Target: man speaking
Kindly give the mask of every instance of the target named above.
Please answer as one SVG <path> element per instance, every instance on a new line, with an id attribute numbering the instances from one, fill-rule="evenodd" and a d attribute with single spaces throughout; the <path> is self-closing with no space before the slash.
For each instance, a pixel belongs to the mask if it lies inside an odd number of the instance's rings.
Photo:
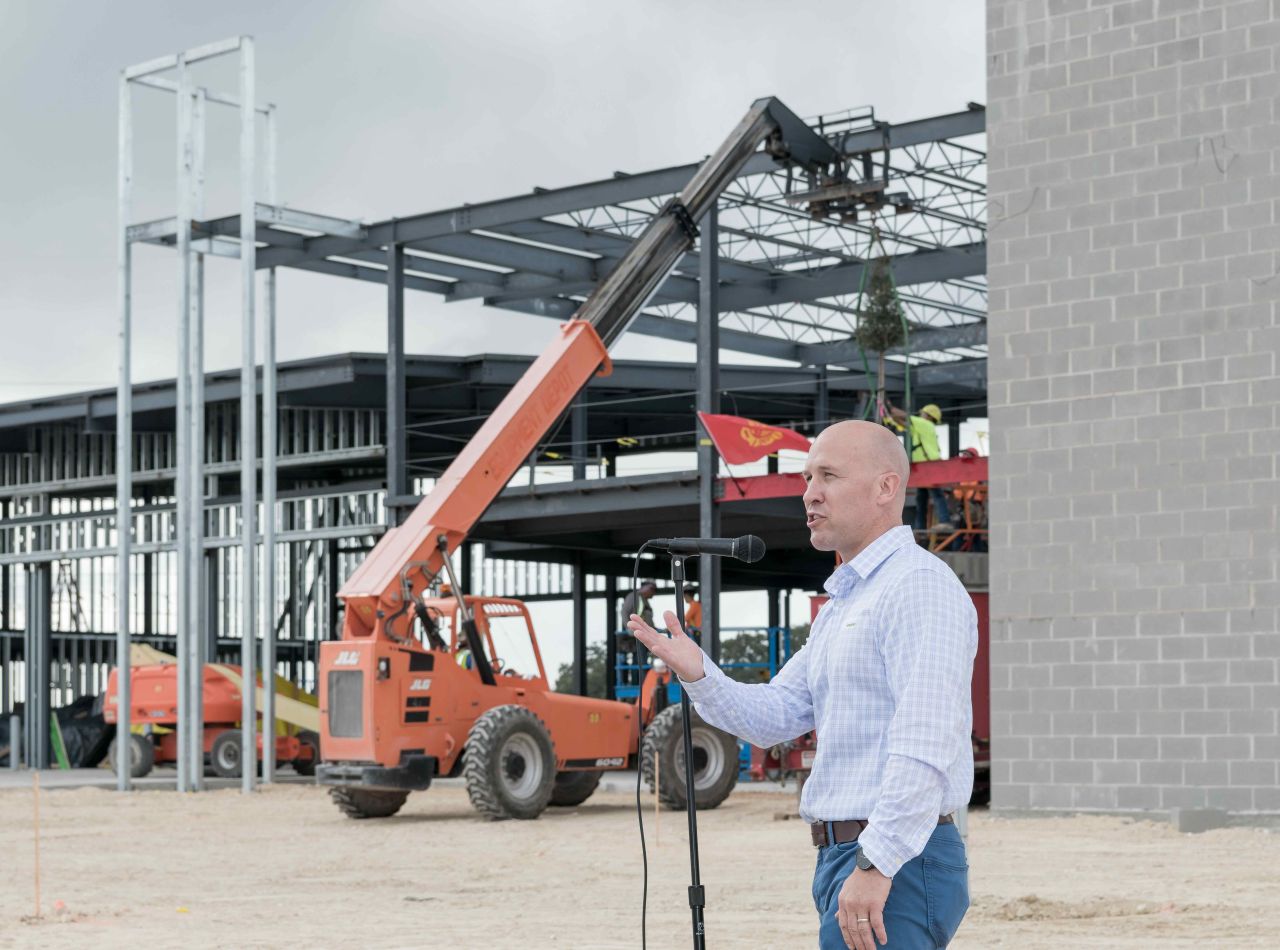
<path id="1" fill-rule="evenodd" d="M 946 564 L 914 543 L 912 530 L 901 523 L 910 465 L 901 444 L 887 429 L 870 422 L 844 421 L 825 429 L 815 441 L 806 460 L 804 503 L 813 548 L 839 553 L 842 563 L 824 584 L 830 598 L 816 617 L 808 641 L 768 684 L 741 684 L 727 677 L 680 628 L 673 612 L 664 614 L 670 639 L 633 614 L 627 625 L 644 645 L 676 672 L 704 720 L 766 748 L 816 729 L 819 740 L 811 776 L 804 786 L 800 808 L 819 850 L 812 891 L 820 917 L 821 950 L 873 950 L 878 944 L 899 950 L 946 947 L 969 905 L 966 850 L 951 817 L 972 795 L 971 683 L 977 640 L 976 613 L 966 591 Z"/>

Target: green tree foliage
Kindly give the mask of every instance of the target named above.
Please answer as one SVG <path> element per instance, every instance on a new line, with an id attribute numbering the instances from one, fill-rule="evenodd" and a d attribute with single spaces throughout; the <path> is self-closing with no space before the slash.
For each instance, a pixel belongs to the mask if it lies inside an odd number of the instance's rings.
<path id="1" fill-rule="evenodd" d="M 722 643 L 721 663 L 747 662 L 756 663 L 768 663 L 768 651 L 765 633 L 746 633 L 736 635 Z M 588 645 L 587 660 L 588 696 L 606 699 L 606 651 L 603 643 L 592 643 Z M 560 664 L 553 687 L 556 692 L 571 694 L 575 693 L 575 685 L 572 662 Z M 753 669 L 732 669 L 726 671 L 729 676 L 742 682 L 762 682 L 768 679 L 767 670 Z M 793 653 L 803 646 L 809 634 L 809 624 L 803 624 L 792 628 L 791 648 Z"/>
<path id="2" fill-rule="evenodd" d="M 854 334 L 856 340 L 865 350 L 881 353 L 886 350 L 905 343 L 900 303 L 890 274 L 888 258 L 883 257 L 874 260 L 868 279 L 861 318 Z"/>
<path id="3" fill-rule="evenodd" d="M 606 698 L 606 652 L 604 643 L 589 643 L 587 650 L 587 676 L 588 696 L 599 698 Z M 554 686 L 555 691 L 568 694 L 577 693 L 572 662 L 560 664 Z"/>
<path id="4" fill-rule="evenodd" d="M 721 665 L 733 663 L 752 663 L 767 664 L 769 657 L 767 637 L 764 632 L 749 632 L 737 634 L 721 643 Z M 726 669 L 726 675 L 741 682 L 750 683 L 766 682 L 769 678 L 769 670 L 765 668 L 746 668 Z M 807 639 L 809 628 L 808 623 L 800 626 L 792 628 L 791 649 L 793 654 L 801 648 Z"/>

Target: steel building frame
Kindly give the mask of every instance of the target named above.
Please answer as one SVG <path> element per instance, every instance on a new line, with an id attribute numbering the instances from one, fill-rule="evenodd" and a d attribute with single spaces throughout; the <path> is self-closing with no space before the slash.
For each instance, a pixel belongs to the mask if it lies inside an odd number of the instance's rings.
<path id="1" fill-rule="evenodd" d="M 84 439 L 63 450 L 75 469 L 37 482 L 41 492 L 117 490 L 115 508 L 58 511 L 26 494 L 30 480 L 7 474 L 0 456 L 0 504 L 12 530 L 0 534 L 0 585 L 9 590 L 13 565 L 50 565 L 27 584 L 48 608 L 24 603 L 24 615 L 52 629 L 54 573 L 61 558 L 97 558 L 130 568 L 116 572 L 116 654 L 125 657 L 139 611 L 129 578 L 136 570 L 152 598 L 165 561 L 176 558 L 176 644 L 184 677 L 182 787 L 200 788 L 199 663 L 235 653 L 226 620 L 236 613 L 201 599 L 237 593 L 240 660 L 252 677 L 255 632 L 261 624 L 263 671 L 277 668 L 277 545 L 288 545 L 286 614 L 316 611 L 315 637 L 332 633 L 316 605 L 331 597 L 340 575 L 416 495 L 413 473 L 428 478 L 435 465 L 410 458 L 409 442 L 437 434 L 442 420 L 407 414 L 404 290 L 425 290 L 448 302 L 470 301 L 552 319 L 568 318 L 697 165 L 683 165 L 369 224 L 282 207 L 275 194 L 275 106 L 256 105 L 253 40 L 242 36 L 130 67 L 120 77 L 120 380 L 114 402 L 94 393 L 86 398 Z M 719 409 L 721 349 L 772 357 L 805 369 L 812 381 L 817 427 L 832 416 L 833 384 L 849 389 L 868 358 L 851 339 L 869 261 L 887 255 L 913 330 L 909 345 L 887 353 L 890 388 L 900 388 L 908 370 L 916 393 L 985 392 L 985 156 L 974 140 L 985 131 L 984 109 L 972 104 L 964 111 L 901 124 L 884 123 L 866 108 L 811 121 L 840 157 L 844 176 L 831 182 L 780 170 L 764 153 L 755 156 L 702 224 L 703 237 L 633 326 L 635 332 L 696 344 L 693 401 L 704 411 Z M 309 465 L 382 453 L 386 489 L 351 481 L 276 496 L 276 465 L 289 466 L 303 408 L 278 406 L 274 347 L 275 273 L 282 266 L 386 285 L 388 338 L 383 412 L 339 408 L 330 421 L 347 436 L 306 455 Z M 176 442 L 132 430 L 133 413 L 152 405 L 146 392 L 135 395 L 130 363 L 132 254 L 136 243 L 177 249 L 180 278 Z M 135 85 L 173 93 L 177 102 L 179 190 L 174 216 L 132 223 L 132 90 Z M 242 372 L 205 378 L 202 349 L 203 257 L 210 254 L 241 260 Z M 240 207 L 234 215 L 206 218 L 202 210 L 204 110 L 213 103 L 240 113 Z M 262 525 L 257 532 L 255 276 L 265 271 L 262 397 Z M 585 599 L 617 584 L 589 578 L 590 558 L 575 554 L 577 569 L 533 597 L 566 595 L 580 619 Z M 190 66 L 218 55 L 239 57 L 241 86 L 236 97 L 196 85 Z M 699 449 L 700 531 L 716 534 L 715 456 L 704 446 Z M 585 395 L 568 417 L 573 478 L 586 478 L 587 404 Z M 72 668 L 91 670 L 103 633 L 85 630 L 86 663 L 72 662 L 55 637 L 54 653 Z M 257 115 L 266 119 L 266 201 L 258 201 Z M 307 663 L 305 641 L 282 640 L 281 661 L 300 676 Z M 240 495 L 208 497 L 206 481 L 239 470 Z M 93 433 L 93 419 L 115 419 L 115 452 Z M 245 690 L 245 748 L 256 745 L 252 696 Z M 139 487 L 171 485 L 174 497 L 135 498 Z M 709 578 L 706 624 L 714 630 L 715 580 Z M 225 420 L 229 389 L 239 387 L 239 412 Z M 64 528 L 68 536 L 52 546 L 31 539 Z M 146 619 L 140 637 L 169 643 Z M 575 654 L 583 678 L 585 633 Z M 261 595 L 254 553 L 262 544 Z M 4 628 L 15 620 L 3 594 Z M 125 510 L 132 530 L 117 530 Z M 7 658 L 12 633 L 0 640 Z M 123 766 L 117 786 L 130 786 Z"/>

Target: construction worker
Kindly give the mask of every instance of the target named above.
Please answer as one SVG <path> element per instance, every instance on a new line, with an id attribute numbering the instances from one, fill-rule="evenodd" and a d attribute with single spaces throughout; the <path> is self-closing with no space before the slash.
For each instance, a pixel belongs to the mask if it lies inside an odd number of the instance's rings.
<path id="1" fill-rule="evenodd" d="M 817 729 L 820 751 L 801 793 L 800 811 L 819 850 L 812 891 L 820 917 L 820 950 L 935 950 L 950 943 L 969 905 L 966 847 L 952 816 L 969 801 L 973 784 L 971 679 L 978 637 L 974 604 L 951 568 L 917 543 L 902 518 L 909 474 L 908 460 L 893 432 L 874 422 L 842 421 L 821 432 L 806 459 L 804 503 L 812 547 L 839 553 L 842 562 L 824 584 L 831 599 L 820 608 L 807 641 L 769 683 L 747 684 L 730 679 L 686 634 L 670 611 L 664 617 L 668 638 L 636 615 L 627 624 L 639 641 L 674 671 L 703 720 L 765 749 Z"/>
<path id="2" fill-rule="evenodd" d="M 620 609 L 620 616 L 616 641 L 616 651 L 620 662 L 633 669 L 623 669 L 620 682 L 624 685 L 639 685 L 641 681 L 641 670 L 633 667 L 642 667 L 646 660 L 646 653 L 635 638 L 626 629 L 626 621 L 633 613 L 649 619 L 645 622 L 652 624 L 653 618 L 653 610 L 650 601 L 658 588 L 653 580 L 644 580 L 637 589 L 631 591 L 623 598 Z"/>
<path id="3" fill-rule="evenodd" d="M 688 585 L 684 590 L 685 612 L 685 627 L 692 633 L 696 635 L 701 633 L 702 625 L 702 605 L 697 599 L 697 587 Z"/>
<path id="4" fill-rule="evenodd" d="M 632 614 L 638 614 L 651 624 L 653 620 L 653 613 L 650 601 L 657 589 L 656 583 L 651 580 L 644 580 L 637 589 L 629 592 L 623 599 L 620 610 L 619 630 L 625 628 L 626 622 Z"/>
<path id="5" fill-rule="evenodd" d="M 921 409 L 919 415 L 911 416 L 909 420 L 912 449 L 911 462 L 917 462 L 942 459 L 936 427 L 942 422 L 942 412 L 936 404 L 928 404 Z M 928 506 L 932 500 L 934 512 L 934 531 L 950 531 L 950 511 L 944 491 L 937 487 L 917 489 L 913 528 L 917 531 L 924 531 L 928 527 L 926 523 Z M 899 426 L 906 428 L 908 424 L 907 413 L 887 402 L 891 417 Z"/>

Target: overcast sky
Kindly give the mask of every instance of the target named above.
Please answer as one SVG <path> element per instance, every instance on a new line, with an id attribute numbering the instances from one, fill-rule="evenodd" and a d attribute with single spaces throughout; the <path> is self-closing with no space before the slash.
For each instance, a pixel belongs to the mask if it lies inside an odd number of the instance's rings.
<path id="1" fill-rule="evenodd" d="M 749 0 L 541 0 L 537 2 L 337 2 L 333 0 L 72 3 L 67 0 L 0 0 L 0 210 L 0 403 L 114 384 L 116 371 L 116 82 L 122 67 L 240 33 L 256 37 L 259 99 L 277 104 L 279 121 L 279 199 L 295 208 L 368 221 L 561 186 L 698 160 L 716 147 L 756 97 L 775 94 L 802 116 L 873 104 L 880 119 L 902 121 L 964 109 L 968 101 L 985 101 L 983 3 L 979 0 L 792 2 Z M 279 279 L 280 359 L 386 348 L 382 287 L 284 269 Z M 550 321 L 469 304 L 446 305 L 428 294 L 408 293 L 408 350 L 419 353 L 538 352 L 554 332 Z M 172 252 L 144 246 L 135 251 L 135 381 L 174 375 L 176 265 Z M 174 214 L 175 150 L 173 97 L 141 89 L 135 93 L 136 221 Z M 236 264 L 217 259 L 209 263 L 207 367 L 220 369 L 239 362 Z M 209 217 L 235 211 L 235 124 L 230 110 L 218 109 L 210 121 Z M 550 673 L 568 654 L 566 605 L 534 605 Z M 691 356 L 680 345 L 639 336 L 622 340 L 614 352 L 625 359 Z M 762 624 L 763 597 L 743 594 L 726 597 L 726 621 Z M 235 73 L 229 65 L 199 68 L 196 81 L 234 93 Z M 592 637 L 603 627 L 602 605 L 591 603 Z M 792 606 L 797 623 L 809 614 L 802 596 Z"/>
<path id="2" fill-rule="evenodd" d="M 0 321 L 0 403 L 115 382 L 116 77 L 122 67 L 224 37 L 248 33 L 257 39 L 259 97 L 279 110 L 279 199 L 296 208 L 370 221 L 510 195 L 697 160 L 717 146 L 755 97 L 776 94 L 803 116 L 873 103 L 880 118 L 901 121 L 960 109 L 985 97 L 981 0 L 916 0 L 776 3 L 752 0 L 472 2 L 180 2 L 74 3 L 61 0 L 6 0 L 0 4 L 0 130 L 7 147 L 0 149 Z M 285 270 L 280 277 L 280 359 L 385 348 L 381 287 Z M 410 352 L 537 352 L 551 336 L 550 321 L 409 292 L 407 333 Z M 135 254 L 135 380 L 172 376 L 175 359 L 173 254 L 143 246 Z M 137 221 L 174 213 L 174 102 L 168 94 L 136 91 Z M 238 363 L 236 264 L 220 259 L 208 265 L 209 369 Z M 209 215 L 232 214 L 235 200 L 235 129 L 229 109 L 210 126 Z M 668 357 L 686 352 L 677 345 L 637 336 L 615 348 L 620 357 Z M 235 76 L 230 65 L 199 70 L 196 81 L 233 92 Z"/>

